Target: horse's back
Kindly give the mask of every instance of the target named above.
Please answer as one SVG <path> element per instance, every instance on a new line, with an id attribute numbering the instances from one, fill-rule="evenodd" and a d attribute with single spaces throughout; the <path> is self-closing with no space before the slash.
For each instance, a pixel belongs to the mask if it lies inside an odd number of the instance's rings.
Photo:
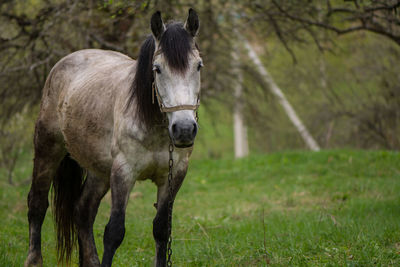
<path id="1" fill-rule="evenodd" d="M 117 52 L 92 49 L 75 52 L 63 58 L 54 66 L 49 75 L 43 91 L 42 104 L 39 120 L 46 124 L 53 132 L 62 138 L 68 152 L 84 167 L 106 176 L 110 170 L 111 155 L 110 151 L 114 120 L 114 111 L 115 103 L 128 91 L 133 79 L 133 69 L 136 62 L 129 57 Z"/>

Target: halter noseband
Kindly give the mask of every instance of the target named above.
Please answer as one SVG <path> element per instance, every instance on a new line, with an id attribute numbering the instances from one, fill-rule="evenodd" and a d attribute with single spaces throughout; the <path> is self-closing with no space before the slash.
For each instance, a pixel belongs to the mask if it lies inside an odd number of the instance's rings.
<path id="1" fill-rule="evenodd" d="M 200 104 L 200 97 L 198 94 L 197 103 L 194 105 L 180 105 L 168 107 L 165 106 L 160 95 L 158 91 L 158 87 L 156 83 L 156 71 L 154 71 L 154 80 L 152 84 L 152 103 L 155 104 L 154 95 L 156 95 L 158 103 L 159 103 L 160 111 L 163 113 L 173 112 L 177 111 L 186 110 L 192 110 L 197 112 L 198 109 Z M 154 58 L 158 55 L 162 53 L 161 50 L 157 50 L 154 54 L 153 58 L 153 62 L 154 62 Z"/>

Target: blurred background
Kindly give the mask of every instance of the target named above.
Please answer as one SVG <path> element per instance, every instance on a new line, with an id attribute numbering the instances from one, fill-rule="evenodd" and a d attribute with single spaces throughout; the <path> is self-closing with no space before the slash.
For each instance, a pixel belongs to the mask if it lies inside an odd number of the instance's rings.
<path id="1" fill-rule="evenodd" d="M 9 182 L 13 183 L 13 173 L 18 163 L 32 157 L 32 144 L 34 124 L 38 112 L 42 89 L 47 75 L 55 63 L 67 54 L 80 49 L 95 48 L 115 50 L 136 58 L 141 43 L 150 32 L 149 23 L 151 13 L 161 10 L 165 22 L 173 19 L 185 21 L 189 7 L 193 7 L 199 13 L 201 28 L 197 39 L 205 66 L 202 72 L 202 91 L 200 115 L 200 129 L 193 158 L 233 158 L 255 153 L 265 153 L 286 150 L 312 150 L 345 148 L 398 150 L 400 146 L 400 32 L 399 1 L 359 1 L 257 0 L 253 1 L 217 0 L 192 1 L 188 0 L 147 1 L 123 0 L 96 1 L 88 0 L 1 0 L 0 6 L 0 163 Z"/>
<path id="2" fill-rule="evenodd" d="M 92 48 L 115 50 L 137 58 L 141 44 L 150 32 L 150 17 L 157 10 L 161 10 L 165 23 L 172 19 L 184 21 L 191 6 L 200 16 L 200 30 L 197 40 L 203 58 L 200 126 L 188 174 L 174 205 L 173 262 L 178 266 L 400 266 L 400 156 L 400 0 L 145 0 L 0 0 L 0 217 L 4 218 L 0 224 L 0 266 L 22 266 L 28 250 L 28 228 L 26 200 L 29 190 L 32 171 L 34 125 L 39 110 L 42 88 L 51 69 L 61 58 L 79 49 Z M 131 204 L 127 207 L 126 236 L 114 259 L 114 266 L 151 266 L 154 255 L 152 221 L 154 217 L 155 187 L 150 181 L 137 183 L 130 196 Z M 59 266 L 56 256 L 53 223 L 48 214 L 43 225 L 43 251 L 45 266 Z M 94 228 L 97 247 L 101 256 L 103 232 L 109 217 L 111 197 L 108 193 L 102 201 Z M 78 266 L 78 256 L 76 251 L 72 266 Z"/>

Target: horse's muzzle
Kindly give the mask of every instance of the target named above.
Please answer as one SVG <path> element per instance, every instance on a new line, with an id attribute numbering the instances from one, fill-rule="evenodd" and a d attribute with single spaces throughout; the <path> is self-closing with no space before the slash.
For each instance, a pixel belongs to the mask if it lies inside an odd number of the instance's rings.
<path id="1" fill-rule="evenodd" d="M 196 121 L 191 121 L 185 120 L 183 121 L 178 121 L 173 124 L 172 125 L 170 129 L 170 136 L 171 136 L 175 146 L 179 148 L 191 147 L 193 145 L 195 137 L 197 133 L 197 129 L 198 127 Z"/>

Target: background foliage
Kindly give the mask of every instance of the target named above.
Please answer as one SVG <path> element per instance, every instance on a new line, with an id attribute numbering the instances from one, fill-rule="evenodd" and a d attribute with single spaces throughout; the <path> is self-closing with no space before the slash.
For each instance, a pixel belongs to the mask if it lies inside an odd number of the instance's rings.
<path id="1" fill-rule="evenodd" d="M 52 66 L 65 55 L 77 50 L 87 48 L 111 49 L 125 53 L 135 58 L 142 41 L 149 33 L 149 18 L 154 10 L 162 10 L 165 22 L 171 19 L 184 20 L 189 7 L 195 7 L 200 16 L 201 28 L 198 40 L 206 66 L 202 76 L 202 93 L 203 113 L 209 115 L 203 128 L 207 128 L 207 133 L 200 131 L 200 138 L 208 148 L 198 148 L 198 156 L 231 154 L 232 145 L 213 146 L 206 142 L 212 138 L 220 139 L 217 143 L 231 142 L 231 113 L 233 102 L 232 93 L 236 78 L 232 71 L 232 53 L 233 47 L 240 52 L 240 65 L 245 76 L 245 110 L 249 129 L 251 150 L 262 152 L 304 148 L 304 144 L 253 67 L 243 51 L 235 29 L 249 39 L 276 80 L 322 147 L 327 148 L 345 147 L 399 149 L 399 79 L 397 68 L 400 59 L 399 38 L 399 1 L 329 1 L 325 2 L 300 0 L 292 1 L 248 1 L 208 0 L 198 1 L 178 0 L 158 1 L 154 0 L 142 1 L 111 0 L 107 1 L 86 0 L 82 1 L 64 0 L 9 0 L 0 2 L 0 115 L 2 128 L 7 128 L 6 123 L 11 120 L 17 120 L 17 115 L 37 109 L 45 79 Z M 224 128 L 224 132 L 219 132 L 218 128 Z"/>
<path id="2" fill-rule="evenodd" d="M 172 19 L 184 20 L 189 7 L 194 7 L 200 16 L 201 26 L 198 41 L 205 66 L 202 71 L 202 105 L 200 111 L 200 128 L 193 156 L 195 160 L 177 200 L 174 231 L 176 236 L 174 260 L 180 265 L 201 266 L 208 265 L 230 266 L 236 264 L 257 266 L 269 264 L 273 266 L 303 265 L 398 266 L 400 250 L 398 222 L 399 192 L 400 104 L 400 21 L 398 0 L 311 1 L 307 0 L 200 0 L 1 0 L 0 5 L 0 216 L 6 220 L 0 227 L 0 266 L 21 266 L 27 249 L 26 197 L 32 169 L 32 138 L 43 85 L 52 66 L 64 56 L 79 49 L 96 48 L 116 50 L 136 58 L 141 43 L 150 32 L 149 19 L 154 11 L 161 10 L 165 21 Z M 152 262 L 154 244 L 151 235 L 151 221 L 153 217 L 154 188 L 149 183 L 140 183 L 130 197 L 135 204 L 128 206 L 127 236 L 117 255 L 116 264 L 147 266 Z M 315 153 L 279 151 L 306 149 L 305 144 L 243 50 L 238 32 L 250 41 L 264 64 L 322 148 L 334 150 Z M 239 161 L 233 161 L 233 142 L 232 111 L 234 103 L 233 89 L 238 82 L 232 68 L 237 63 L 243 74 L 243 102 L 251 153 L 250 157 Z M 47 215 L 43 232 L 45 263 L 55 264 L 54 239 L 51 218 Z M 102 233 L 109 214 L 109 194 L 102 204 L 95 226 L 97 244 L 101 254 Z M 236 50 L 241 62 L 233 62 L 232 54 Z M 371 149 L 380 151 L 358 151 L 358 149 Z"/>

